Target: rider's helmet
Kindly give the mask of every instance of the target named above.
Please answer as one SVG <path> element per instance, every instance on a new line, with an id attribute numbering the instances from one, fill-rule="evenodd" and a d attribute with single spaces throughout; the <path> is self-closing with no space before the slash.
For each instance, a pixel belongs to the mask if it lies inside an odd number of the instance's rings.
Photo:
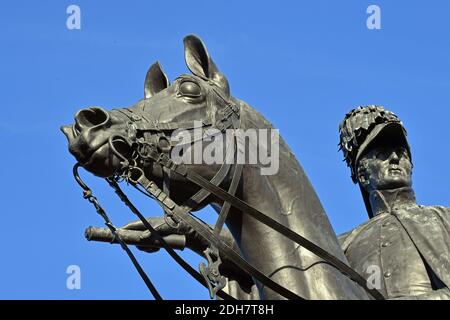
<path id="1" fill-rule="evenodd" d="M 358 162 L 363 154 L 376 144 L 378 145 L 387 143 L 402 146 L 406 149 L 411 160 L 411 153 L 409 145 L 407 141 L 407 133 L 401 121 L 394 113 L 383 108 L 382 106 L 371 105 L 369 106 L 360 106 L 348 112 L 339 127 L 340 137 L 339 149 L 343 152 L 344 158 L 351 171 L 351 176 L 354 183 L 358 183 L 357 174 L 357 170 Z M 369 195 L 360 184 L 361 191 L 370 219 L 373 215 L 369 201 Z"/>

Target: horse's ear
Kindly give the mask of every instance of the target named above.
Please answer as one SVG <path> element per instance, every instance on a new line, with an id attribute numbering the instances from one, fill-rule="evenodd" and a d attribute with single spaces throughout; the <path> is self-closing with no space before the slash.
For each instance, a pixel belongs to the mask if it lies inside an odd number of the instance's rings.
<path id="1" fill-rule="evenodd" d="M 166 75 L 162 69 L 160 64 L 158 61 L 151 65 L 146 75 L 144 86 L 144 91 L 146 99 L 151 97 L 163 90 L 169 86 L 169 81 Z"/>
<path id="2" fill-rule="evenodd" d="M 226 78 L 218 69 L 213 61 L 210 57 L 205 45 L 200 38 L 194 35 L 189 35 L 184 38 L 185 56 L 185 60 L 188 67 L 191 72 L 196 75 L 200 77 L 209 79 L 213 81 L 220 87 L 221 87 L 228 96 L 230 95 L 230 90 L 228 82 Z"/>

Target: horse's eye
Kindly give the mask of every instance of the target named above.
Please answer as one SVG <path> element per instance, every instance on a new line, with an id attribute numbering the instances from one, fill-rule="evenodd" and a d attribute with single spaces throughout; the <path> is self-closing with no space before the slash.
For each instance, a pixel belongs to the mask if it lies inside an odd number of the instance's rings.
<path id="1" fill-rule="evenodd" d="M 180 84 L 179 90 L 180 92 L 183 96 L 194 97 L 200 97 L 201 95 L 201 90 L 200 86 L 196 83 L 191 81 L 184 81 L 184 82 Z"/>

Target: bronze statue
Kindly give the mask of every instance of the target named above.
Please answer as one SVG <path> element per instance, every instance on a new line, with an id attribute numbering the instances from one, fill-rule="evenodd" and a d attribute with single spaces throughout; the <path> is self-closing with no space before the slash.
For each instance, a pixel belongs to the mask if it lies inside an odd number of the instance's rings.
<path id="1" fill-rule="evenodd" d="M 398 117 L 393 113 L 379 106 L 368 106 L 357 108 L 348 113 L 340 126 L 340 145 L 347 163 L 351 170 L 353 182 L 359 184 L 370 220 L 340 237 L 343 249 L 352 267 L 362 275 L 371 275 L 366 269 L 375 267 L 380 270 L 379 289 L 390 299 L 450 299 L 450 208 L 438 206 L 425 206 L 417 205 L 412 187 L 412 158 L 406 135 L 406 131 Z"/>
<path id="2" fill-rule="evenodd" d="M 61 128 L 68 139 L 70 151 L 79 162 L 74 171 L 77 181 L 84 190 L 84 195 L 104 218 L 109 229 L 102 234 L 107 238 L 114 238 L 126 249 L 126 239 L 143 250 L 154 252 L 154 247 L 142 238 L 153 236 L 194 277 L 210 289 L 211 296 L 217 295 L 228 298 L 223 292 L 225 285 L 224 276 L 228 277 L 227 289 L 232 297 L 250 299 L 351 299 L 384 298 L 377 290 L 368 288 L 364 279 L 350 268 L 318 197 L 297 160 L 283 140 L 279 139 L 279 170 L 273 175 L 261 175 L 262 164 L 195 164 L 176 164 L 170 152 L 178 145 L 170 138 L 177 129 L 193 132 L 199 121 L 203 133 L 215 128 L 219 135 L 228 129 L 272 129 L 271 124 L 248 104 L 231 96 L 228 81 L 215 65 L 202 41 L 198 37 L 191 35 L 184 38 L 186 63 L 192 74 L 179 76 L 171 85 L 158 62 L 151 66 L 145 80 L 145 98 L 130 107 L 108 111 L 98 107 L 80 110 L 75 117 L 75 124 Z M 115 228 L 88 187 L 83 183 L 77 172 L 79 165 L 100 177 L 105 177 L 121 198 L 141 220 L 119 229 Z M 123 178 L 159 203 L 164 210 L 164 217 L 144 219 L 118 187 L 118 178 Z M 171 249 L 170 235 L 183 236 L 173 238 L 178 249 L 184 238 L 186 246 L 207 258 L 209 264 L 200 266 L 201 276 L 183 263 Z M 210 204 L 219 214 L 218 223 L 211 228 L 189 213 Z M 232 137 L 224 149 L 238 149 L 238 139 Z M 150 288 L 151 284 L 134 260 L 135 266 Z M 201 139 L 203 146 L 208 147 L 212 139 Z M 96 229 L 90 229 L 86 235 L 92 239 Z M 139 237 L 131 231 L 146 231 Z M 231 152 L 231 158 L 240 156 Z M 224 157 L 230 156 L 227 150 Z"/>
<path id="3" fill-rule="evenodd" d="M 257 151 L 238 134 L 243 130 L 272 130 L 272 126 L 264 117 L 246 103 L 231 96 L 228 81 L 215 65 L 202 41 L 192 34 L 184 39 L 186 63 L 192 74 L 179 76 L 171 85 L 158 62 L 152 65 L 147 73 L 144 86 L 145 98 L 130 107 L 108 111 L 98 106 L 81 110 L 75 115 L 75 124 L 61 128 L 69 140 L 69 150 L 79 162 L 74 168 L 74 176 L 84 191 L 84 197 L 93 203 L 97 212 L 104 218 L 107 228 L 87 228 L 86 237 L 91 240 L 119 243 L 128 255 L 155 298 L 161 297 L 129 249 L 127 243 L 147 252 L 155 252 L 162 247 L 192 276 L 210 290 L 211 297 L 217 296 L 224 299 L 374 299 L 415 297 L 422 298 L 448 298 L 449 268 L 446 209 L 441 207 L 422 207 L 416 205 L 411 187 L 411 155 L 403 126 L 394 114 L 379 107 L 358 108 L 349 113 L 341 126 L 341 146 L 355 182 L 359 183 L 371 220 L 337 239 L 322 206 L 305 173 L 285 142 L 272 132 L 269 143 L 264 150 L 279 161 L 274 172 L 261 174 L 267 163 L 242 162 L 236 161 L 244 154 L 250 158 L 261 152 L 261 145 L 256 141 Z M 120 228 L 115 227 L 97 200 L 77 173 L 80 166 L 100 177 L 104 177 L 121 199 L 139 219 Z M 118 185 L 122 179 L 159 203 L 165 214 L 161 217 L 145 218 L 129 200 Z M 188 248 L 206 258 L 208 264 L 201 264 L 198 273 L 172 250 Z M 210 204 L 219 213 L 216 225 L 208 226 L 191 213 Z M 202 150 L 214 150 L 214 155 L 221 154 L 218 162 L 186 161 L 197 146 Z M 379 287 L 372 285 L 367 277 L 367 267 L 380 268 L 384 278 Z M 223 143 L 218 149 L 213 146 L 222 139 Z"/>

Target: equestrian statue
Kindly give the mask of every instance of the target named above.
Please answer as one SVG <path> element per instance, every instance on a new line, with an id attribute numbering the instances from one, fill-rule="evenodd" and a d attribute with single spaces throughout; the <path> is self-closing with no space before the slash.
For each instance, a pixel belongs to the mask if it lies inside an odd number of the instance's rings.
<path id="1" fill-rule="evenodd" d="M 107 228 L 88 227 L 86 237 L 90 240 L 118 243 L 124 249 L 155 298 L 163 299 L 128 247 L 134 244 L 138 249 L 151 253 L 163 248 L 193 277 L 208 289 L 211 297 L 223 299 L 381 299 L 391 298 L 384 287 L 378 287 L 366 279 L 360 256 L 350 255 L 353 261 L 349 262 L 345 253 L 365 250 L 361 238 L 367 231 L 358 231 L 339 239 L 334 232 L 316 193 L 296 157 L 268 120 L 245 102 L 232 96 L 227 78 L 217 67 L 201 39 L 194 35 L 184 37 L 185 61 L 191 74 L 183 74 L 170 83 L 158 61 L 149 68 L 145 79 L 143 99 L 128 107 L 109 110 L 99 107 L 91 107 L 77 111 L 73 125 L 63 126 L 62 130 L 68 140 L 70 152 L 77 160 L 73 171 L 75 179 L 82 188 L 84 197 L 91 202 L 105 221 Z M 120 228 L 116 228 L 97 199 L 78 173 L 80 167 L 106 180 L 122 201 L 139 219 Z M 347 124 L 341 133 L 342 146 L 353 169 L 367 155 L 355 153 L 359 145 L 351 144 L 371 133 L 371 123 L 355 136 L 354 125 L 367 114 L 359 111 L 347 119 Z M 159 217 L 141 213 L 128 198 L 120 185 L 123 180 L 129 187 L 136 188 L 161 206 L 163 214 Z M 176 250 L 191 249 L 206 259 L 197 271 L 176 254 Z M 216 224 L 207 225 L 193 213 L 209 205 L 218 213 Z M 360 187 L 367 186 L 367 194 L 371 193 L 370 183 L 360 182 Z M 384 118 L 380 117 L 375 124 L 380 124 Z M 371 212 L 379 210 L 376 205 Z"/>

